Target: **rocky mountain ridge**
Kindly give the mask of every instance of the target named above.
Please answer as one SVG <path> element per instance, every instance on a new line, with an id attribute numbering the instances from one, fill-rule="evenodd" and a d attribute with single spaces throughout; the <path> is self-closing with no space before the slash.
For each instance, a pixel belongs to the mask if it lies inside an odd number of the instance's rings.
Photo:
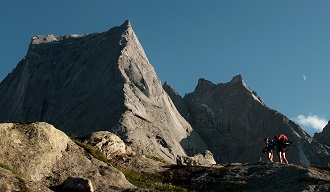
<path id="1" fill-rule="evenodd" d="M 296 164 L 315 165 L 325 165 L 330 161 L 328 149 L 311 137 L 301 128 L 282 114 L 266 106 L 263 100 L 258 96 L 256 92 L 251 90 L 244 82 L 242 76 L 238 75 L 233 78 L 230 82 L 215 84 L 204 79 L 199 80 L 194 92 L 187 94 L 182 98 L 175 94 L 175 89 L 170 89 L 168 84 L 164 84 L 164 90 L 168 91 L 169 96 L 172 97 L 175 104 L 179 111 L 184 111 L 182 114 L 206 143 L 218 163 L 228 163 L 232 162 L 251 163 L 257 162 L 264 144 L 262 140 L 266 137 L 272 140 L 275 135 L 283 133 L 294 142 L 287 154 L 289 161 Z M 183 107 L 184 110 L 179 109 Z"/>

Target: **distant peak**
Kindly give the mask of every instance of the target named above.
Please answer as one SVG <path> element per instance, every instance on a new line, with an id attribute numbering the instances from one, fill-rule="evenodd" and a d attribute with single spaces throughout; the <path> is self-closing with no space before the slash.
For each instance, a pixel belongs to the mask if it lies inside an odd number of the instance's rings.
<path id="1" fill-rule="evenodd" d="M 216 85 L 214 84 L 210 81 L 207 80 L 203 78 L 200 78 L 198 81 L 198 83 L 195 89 L 195 91 L 203 91 L 208 90 L 214 87 Z"/>
<path id="2" fill-rule="evenodd" d="M 214 84 L 212 82 L 207 80 L 203 78 L 201 78 L 198 80 L 198 84 Z"/>
<path id="3" fill-rule="evenodd" d="M 250 92 L 252 97 L 257 101 L 263 105 L 265 105 L 263 100 L 258 96 L 256 92 L 251 90 L 245 83 L 243 80 L 243 77 L 240 75 L 238 75 L 234 77 L 233 78 L 229 83 L 238 85 L 242 85 L 244 88 Z"/>
<path id="4" fill-rule="evenodd" d="M 120 26 L 121 29 L 124 30 L 132 29 L 131 22 L 129 20 L 125 20 L 125 22 L 121 25 Z"/>
<path id="5" fill-rule="evenodd" d="M 125 22 L 121 25 L 124 25 L 128 27 L 131 27 L 131 22 L 129 20 L 125 20 Z"/>
<path id="6" fill-rule="evenodd" d="M 231 83 L 236 83 L 240 84 L 245 85 L 244 80 L 243 82 L 243 77 L 240 75 L 238 75 L 234 77 L 233 78 L 230 82 Z"/>

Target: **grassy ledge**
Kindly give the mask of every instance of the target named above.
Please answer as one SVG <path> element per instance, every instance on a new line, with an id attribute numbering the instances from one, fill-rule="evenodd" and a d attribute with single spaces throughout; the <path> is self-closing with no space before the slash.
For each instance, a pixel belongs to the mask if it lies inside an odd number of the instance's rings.
<path id="1" fill-rule="evenodd" d="M 20 192 L 30 192 L 30 191 L 27 187 L 25 183 L 25 182 L 22 177 L 23 177 L 20 173 L 15 170 L 11 168 L 7 165 L 2 163 L 0 163 L 0 167 L 4 169 L 8 170 L 14 174 L 16 178 L 19 182 Z"/>
<path id="2" fill-rule="evenodd" d="M 116 168 L 122 172 L 125 175 L 126 179 L 134 185 L 140 188 L 151 189 L 155 190 L 168 191 L 186 192 L 190 190 L 177 186 L 173 185 L 170 183 L 166 182 L 166 178 L 158 174 L 141 172 L 131 169 L 124 168 L 121 166 L 117 164 L 106 158 L 102 152 L 96 148 L 75 138 L 71 139 L 78 145 L 83 148 L 90 154 L 95 158 L 108 164 Z M 153 157 L 148 155 L 146 157 L 159 161 L 165 161 L 161 159 Z"/>

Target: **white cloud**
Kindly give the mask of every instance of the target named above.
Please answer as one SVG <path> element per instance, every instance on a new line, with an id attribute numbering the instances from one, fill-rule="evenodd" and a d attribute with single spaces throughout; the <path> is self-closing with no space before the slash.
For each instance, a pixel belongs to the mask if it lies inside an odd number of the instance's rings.
<path id="1" fill-rule="evenodd" d="M 318 117 L 318 116 L 311 114 L 307 115 L 309 116 L 301 115 L 299 115 L 296 117 L 292 119 L 297 122 L 299 125 L 304 126 L 310 127 L 318 131 L 319 132 L 321 132 L 326 125 L 327 125 L 328 121 L 326 119 Z"/>

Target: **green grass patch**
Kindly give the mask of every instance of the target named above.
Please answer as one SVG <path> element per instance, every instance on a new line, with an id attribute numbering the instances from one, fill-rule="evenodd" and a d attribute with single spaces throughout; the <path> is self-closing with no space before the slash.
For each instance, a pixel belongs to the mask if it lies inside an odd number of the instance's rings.
<path id="1" fill-rule="evenodd" d="M 15 175 L 19 177 L 23 177 L 19 172 L 11 168 L 7 165 L 2 163 L 0 163 L 0 167 L 2 168 L 10 171 Z"/>
<path id="2" fill-rule="evenodd" d="M 188 191 L 187 189 L 164 182 L 165 178 L 162 176 L 158 174 L 140 172 L 135 170 L 128 169 L 124 169 L 120 167 L 117 167 L 126 177 L 128 181 L 129 181 L 134 185 L 142 188 L 158 190 L 165 191 L 177 191 L 181 192 Z"/>
<path id="3" fill-rule="evenodd" d="M 6 164 L 0 163 L 0 167 L 4 169 L 8 170 L 14 174 L 16 179 L 19 181 L 20 192 L 30 192 L 30 191 L 27 187 L 24 180 L 22 178 L 23 176 L 17 171 L 11 168 L 7 165 Z"/>
<path id="4" fill-rule="evenodd" d="M 179 186 L 172 185 L 171 183 L 166 182 L 166 178 L 158 174 L 154 173 L 149 173 L 141 172 L 131 169 L 124 168 L 108 159 L 107 159 L 101 151 L 91 145 L 88 144 L 81 141 L 76 138 L 72 138 L 73 141 L 78 145 L 83 148 L 90 154 L 95 158 L 108 164 L 116 168 L 123 173 L 128 181 L 134 185 L 141 188 L 151 189 L 155 190 L 168 191 L 185 192 L 190 191 L 190 190 L 183 188 Z M 161 161 L 166 161 L 159 158 L 156 160 Z M 156 157 L 150 156 L 147 157 L 153 159 Z"/>
<path id="5" fill-rule="evenodd" d="M 99 160 L 109 164 L 112 165 L 112 163 L 109 159 L 108 160 L 102 152 L 93 146 L 86 143 L 82 142 L 79 140 L 75 138 L 71 138 L 76 144 L 83 148 L 90 154 L 95 158 Z"/>
<path id="6" fill-rule="evenodd" d="M 145 157 L 150 159 L 164 163 L 167 163 L 167 161 L 162 158 L 151 155 L 147 155 L 149 154 L 145 155 Z"/>

